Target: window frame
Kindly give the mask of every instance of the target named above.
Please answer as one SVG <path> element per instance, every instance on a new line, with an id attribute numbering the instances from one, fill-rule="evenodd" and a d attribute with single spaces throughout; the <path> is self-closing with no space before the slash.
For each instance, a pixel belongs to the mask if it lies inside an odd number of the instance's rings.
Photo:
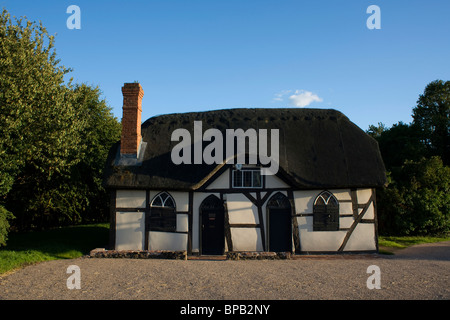
<path id="1" fill-rule="evenodd" d="M 323 191 L 315 198 L 313 206 L 313 231 L 339 231 L 340 219 L 339 206 L 339 202 L 335 196 L 328 190 Z M 324 204 L 320 204 L 316 203 L 322 198 Z M 331 199 L 334 203 L 330 203 Z M 325 193 L 328 196 L 324 197 Z"/>
<path id="2" fill-rule="evenodd" d="M 231 187 L 234 189 L 262 189 L 263 187 L 263 176 L 261 173 L 261 169 L 259 168 L 247 168 L 237 169 L 235 168 L 231 170 Z M 240 177 L 241 182 L 240 185 L 236 185 L 235 182 L 235 174 L 238 172 L 242 173 L 241 174 L 241 179 Z M 247 173 L 250 172 L 250 185 L 245 185 L 245 173 Z M 255 173 L 259 173 L 259 186 L 254 184 L 255 180 Z"/>
<path id="3" fill-rule="evenodd" d="M 147 223 L 146 221 L 148 231 L 172 232 L 176 232 L 177 224 L 176 205 L 175 201 L 171 195 L 167 192 L 164 191 L 157 194 L 150 202 L 150 208 Z M 154 205 L 155 200 L 160 200 L 162 205 Z M 171 201 L 171 205 L 167 203 L 169 199 Z M 167 195 L 164 197 L 162 196 Z"/>

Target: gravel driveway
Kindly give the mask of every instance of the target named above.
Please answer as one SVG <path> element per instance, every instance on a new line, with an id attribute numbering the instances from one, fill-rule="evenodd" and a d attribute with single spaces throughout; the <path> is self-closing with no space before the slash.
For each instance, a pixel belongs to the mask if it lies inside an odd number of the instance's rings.
<path id="1" fill-rule="evenodd" d="M 268 260 L 226 261 L 204 260 L 106 259 L 83 258 L 51 261 L 32 265 L 0 278 L 0 299 L 24 299 L 28 300 L 41 299 L 77 299 L 90 300 L 99 299 L 114 300 L 118 299 L 217 300 L 267 300 L 352 299 L 422 299 L 450 299 L 450 241 L 440 243 L 419 245 L 398 251 L 395 256 L 373 255 L 302 256 L 292 260 Z M 76 265 L 81 269 L 80 289 L 68 290 L 67 279 L 71 274 L 65 273 L 70 265 Z M 367 280 L 371 273 L 367 273 L 367 268 L 372 265 L 379 266 L 381 274 L 381 289 L 368 289 Z"/>

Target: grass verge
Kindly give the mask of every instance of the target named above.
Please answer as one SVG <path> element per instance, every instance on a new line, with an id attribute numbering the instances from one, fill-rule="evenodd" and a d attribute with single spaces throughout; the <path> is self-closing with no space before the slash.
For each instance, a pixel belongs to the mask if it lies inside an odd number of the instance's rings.
<path id="1" fill-rule="evenodd" d="M 378 240 L 380 249 L 379 252 L 383 254 L 395 254 L 395 251 L 409 247 L 409 246 L 426 243 L 432 243 L 444 241 L 450 241 L 450 237 L 440 237 L 418 236 L 379 236 Z"/>
<path id="2" fill-rule="evenodd" d="M 0 274 L 2 274 L 27 265 L 43 261 L 62 259 L 71 259 L 80 257 L 89 253 L 90 250 L 99 247 L 104 247 L 108 244 L 109 228 L 109 223 L 84 225 L 60 228 L 46 231 L 33 232 L 10 234 L 8 239 L 7 246 L 0 249 Z"/>

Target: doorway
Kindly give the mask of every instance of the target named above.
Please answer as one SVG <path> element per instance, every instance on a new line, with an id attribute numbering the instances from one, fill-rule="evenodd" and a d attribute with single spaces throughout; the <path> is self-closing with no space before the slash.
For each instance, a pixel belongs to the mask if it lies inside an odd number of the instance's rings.
<path id="1" fill-rule="evenodd" d="M 224 255 L 224 246 L 225 242 L 224 237 L 224 207 L 223 202 L 217 197 L 213 195 L 209 195 L 200 205 L 201 227 L 201 255 Z"/>
<path id="2" fill-rule="evenodd" d="M 291 207 L 288 197 L 279 192 L 270 198 L 267 204 L 268 224 L 268 250 L 274 252 L 292 252 L 292 226 Z"/>

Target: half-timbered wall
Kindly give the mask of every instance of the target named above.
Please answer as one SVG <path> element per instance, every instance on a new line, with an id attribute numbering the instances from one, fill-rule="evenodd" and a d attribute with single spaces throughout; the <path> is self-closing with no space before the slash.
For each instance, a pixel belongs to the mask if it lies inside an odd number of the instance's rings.
<path id="1" fill-rule="evenodd" d="M 201 253 L 201 223 L 200 205 L 208 196 L 213 195 L 223 201 L 225 210 L 224 237 L 224 251 L 268 251 L 268 214 L 267 203 L 278 191 L 290 201 L 292 209 L 292 252 L 333 252 L 356 251 L 377 251 L 375 193 L 373 189 L 346 189 L 326 190 L 335 197 L 339 204 L 339 228 L 335 231 L 313 231 L 314 203 L 319 194 L 325 190 L 293 190 L 284 182 L 276 176 L 265 176 L 263 188 L 257 189 L 230 189 L 230 170 L 227 169 L 205 188 L 195 192 L 185 192 L 165 190 L 118 190 L 113 192 L 114 205 L 112 216 L 114 245 L 116 250 L 187 250 L 189 254 Z M 145 223 L 150 211 L 150 202 L 162 191 L 168 192 L 175 202 L 176 228 L 173 232 L 149 231 Z"/>
<path id="2" fill-rule="evenodd" d="M 145 246 L 144 242 L 145 222 L 146 196 L 146 191 L 136 190 L 117 190 L 115 193 L 115 234 L 115 248 L 118 250 L 143 250 Z"/>
<path id="3" fill-rule="evenodd" d="M 313 231 L 313 208 L 314 202 L 321 190 L 299 191 L 294 191 L 294 196 L 296 207 L 296 215 L 302 252 L 315 252 L 358 251 L 372 251 L 377 249 L 374 207 L 375 205 L 375 196 L 372 189 L 363 189 L 355 190 L 346 189 L 342 190 L 329 190 L 337 199 L 339 203 L 339 231 Z"/>

